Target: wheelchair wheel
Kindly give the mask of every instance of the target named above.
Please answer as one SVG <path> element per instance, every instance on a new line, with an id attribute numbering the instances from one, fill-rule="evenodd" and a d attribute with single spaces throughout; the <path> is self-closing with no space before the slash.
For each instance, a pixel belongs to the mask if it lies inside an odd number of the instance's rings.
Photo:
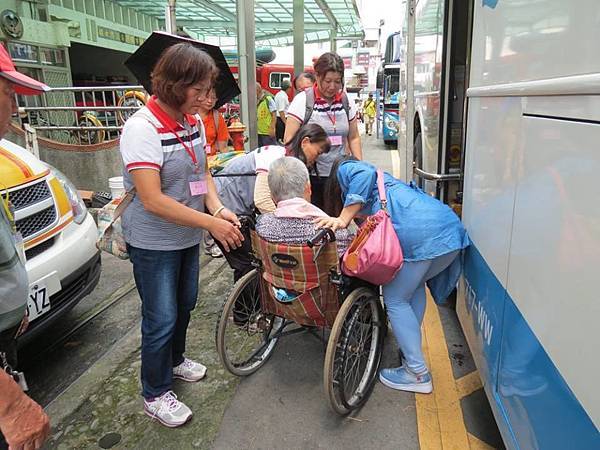
<path id="1" fill-rule="evenodd" d="M 378 296 L 370 289 L 362 287 L 352 291 L 342 304 L 331 331 L 326 351 L 324 369 L 324 386 L 332 409 L 337 413 L 343 415 L 349 413 L 363 404 L 367 399 L 376 377 L 382 354 L 385 323 L 384 313 Z"/>
<path id="2" fill-rule="evenodd" d="M 262 314 L 260 303 L 259 272 L 255 269 L 238 280 L 225 302 L 217 324 L 216 335 L 217 352 L 225 368 L 233 374 L 239 376 L 246 376 L 252 374 L 262 366 L 272 354 L 278 339 L 275 335 L 284 326 L 284 321 L 277 316 Z"/>

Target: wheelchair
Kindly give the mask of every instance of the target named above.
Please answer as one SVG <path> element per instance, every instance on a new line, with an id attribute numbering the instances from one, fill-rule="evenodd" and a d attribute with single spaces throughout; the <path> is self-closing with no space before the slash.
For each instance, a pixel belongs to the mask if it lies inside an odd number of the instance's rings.
<path id="1" fill-rule="evenodd" d="M 380 300 L 378 287 L 341 274 L 334 233 L 330 230 L 322 229 L 304 245 L 278 244 L 261 239 L 255 231 L 251 231 L 253 269 L 237 281 L 224 303 L 216 328 L 216 346 L 221 362 L 228 371 L 237 376 L 248 376 L 261 368 L 273 353 L 279 339 L 287 335 L 305 331 L 323 330 L 323 336 L 330 330 L 326 348 L 323 376 L 324 389 L 332 410 L 341 415 L 346 415 L 362 405 L 368 398 L 376 378 L 382 354 L 384 337 L 387 329 L 385 313 Z"/>

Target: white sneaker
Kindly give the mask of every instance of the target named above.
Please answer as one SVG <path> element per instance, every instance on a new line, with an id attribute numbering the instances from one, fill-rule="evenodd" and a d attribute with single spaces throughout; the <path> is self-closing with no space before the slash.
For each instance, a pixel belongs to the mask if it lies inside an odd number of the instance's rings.
<path id="1" fill-rule="evenodd" d="M 177 400 L 177 396 L 171 391 L 168 391 L 156 398 L 152 401 L 144 400 L 144 412 L 153 419 L 155 418 L 164 425 L 172 428 L 181 426 L 190 420 L 192 416 L 192 411 L 184 404 Z"/>
<path id="2" fill-rule="evenodd" d="M 205 377 L 207 368 L 201 364 L 193 361 L 187 358 L 184 358 L 184 361 L 179 365 L 173 368 L 173 377 L 186 381 L 191 382 L 196 382 L 200 380 Z"/>
<path id="3" fill-rule="evenodd" d="M 207 247 L 205 249 L 205 253 L 213 258 L 219 258 L 224 256 L 220 248 L 215 244 L 211 245 L 213 246 Z"/>

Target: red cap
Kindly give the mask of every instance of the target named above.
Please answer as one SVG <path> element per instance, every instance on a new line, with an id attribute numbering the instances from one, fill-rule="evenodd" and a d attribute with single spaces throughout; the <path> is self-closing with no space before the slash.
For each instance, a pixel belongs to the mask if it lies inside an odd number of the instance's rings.
<path id="1" fill-rule="evenodd" d="M 50 89 L 47 85 L 23 74 L 17 71 L 9 55 L 3 45 L 0 44 L 0 76 L 13 83 L 15 92 L 22 95 L 35 95 L 40 94 L 45 91 L 49 91 Z"/>

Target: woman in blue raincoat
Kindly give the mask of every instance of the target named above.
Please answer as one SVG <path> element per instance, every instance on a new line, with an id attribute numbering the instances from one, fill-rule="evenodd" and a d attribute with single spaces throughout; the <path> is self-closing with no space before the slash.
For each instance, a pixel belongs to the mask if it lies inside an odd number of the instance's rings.
<path id="1" fill-rule="evenodd" d="M 385 173 L 384 178 L 390 216 L 403 250 L 404 265 L 392 281 L 382 287 L 387 313 L 395 336 L 403 355 L 402 366 L 395 368 L 383 369 L 380 373 L 380 379 L 386 386 L 400 390 L 430 394 L 433 388 L 431 376 L 425 363 L 421 343 L 421 327 L 426 305 L 425 286 L 426 282 L 437 303 L 443 303 L 455 287 L 461 272 L 460 250 L 469 245 L 467 233 L 456 214 L 446 205 L 425 193 L 414 185 L 408 185 Z M 366 162 L 346 158 L 333 166 L 325 198 L 329 201 L 324 210 L 332 217 L 319 220 L 317 225 L 334 229 L 345 228 L 355 218 L 372 215 L 381 209 L 377 187 L 377 168 Z"/>

